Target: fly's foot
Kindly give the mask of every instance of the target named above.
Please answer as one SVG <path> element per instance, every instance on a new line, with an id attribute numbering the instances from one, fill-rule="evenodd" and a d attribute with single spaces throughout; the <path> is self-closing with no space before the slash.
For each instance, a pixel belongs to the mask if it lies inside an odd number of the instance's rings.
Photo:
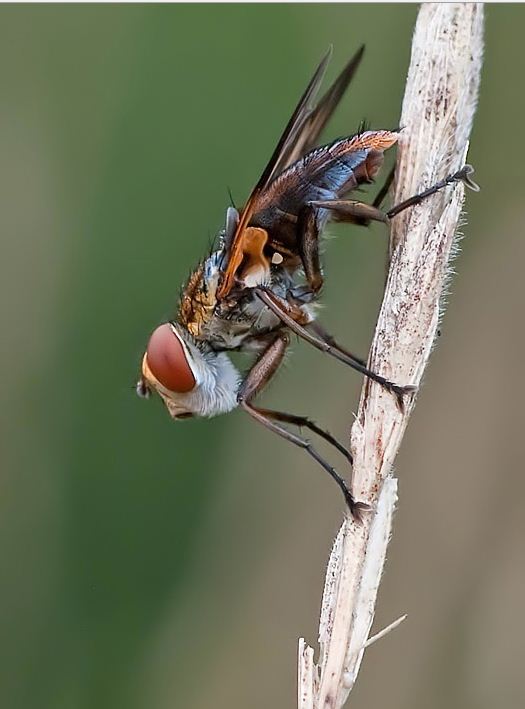
<path id="1" fill-rule="evenodd" d="M 362 524 L 364 514 L 372 510 L 371 506 L 366 503 L 356 501 L 353 496 L 345 480 L 332 468 L 331 471 L 332 476 L 338 484 L 344 496 L 346 504 L 351 516 L 356 524 Z"/>
<path id="2" fill-rule="evenodd" d="M 396 401 L 399 409 L 402 414 L 405 412 L 405 405 L 406 397 L 410 400 L 413 394 L 417 391 L 417 387 L 412 385 L 401 386 L 399 385 L 394 385 L 393 393 L 394 393 L 396 397 Z"/>
<path id="3" fill-rule="evenodd" d="M 366 503 L 362 502 L 357 502 L 354 498 L 349 489 L 345 485 L 345 489 L 343 490 L 346 502 L 351 515 L 354 521 L 358 524 L 362 524 L 363 520 L 363 515 L 371 511 L 372 507 Z"/>
<path id="4" fill-rule="evenodd" d="M 388 381 L 389 380 L 384 380 L 384 382 L 380 382 L 384 389 L 385 389 L 394 395 L 398 406 L 401 413 L 404 413 L 405 409 L 405 397 L 409 398 L 417 391 L 417 387 L 413 385 L 398 385 Z"/>
<path id="5" fill-rule="evenodd" d="M 404 412 L 405 397 L 413 394 L 417 389 L 417 387 L 412 385 L 399 385 L 392 382 L 384 377 L 365 367 L 359 367 L 354 364 L 354 368 L 362 372 L 372 381 L 376 382 L 386 390 L 395 396 L 399 408 L 401 412 Z"/>
<path id="6" fill-rule="evenodd" d="M 425 190 L 412 196 L 389 209 L 386 216 L 390 219 L 402 212 L 409 207 L 419 204 L 430 196 L 435 194 L 447 186 L 461 181 L 468 188 L 476 192 L 480 190 L 479 186 L 471 179 L 474 169 L 471 165 L 465 164 L 460 170 L 446 177 Z"/>
<path id="7" fill-rule="evenodd" d="M 475 192 L 480 192 L 480 187 L 475 181 L 471 179 L 471 175 L 475 172 L 473 166 L 469 164 L 465 164 L 460 170 L 453 175 L 456 181 L 461 181 L 470 189 Z"/>

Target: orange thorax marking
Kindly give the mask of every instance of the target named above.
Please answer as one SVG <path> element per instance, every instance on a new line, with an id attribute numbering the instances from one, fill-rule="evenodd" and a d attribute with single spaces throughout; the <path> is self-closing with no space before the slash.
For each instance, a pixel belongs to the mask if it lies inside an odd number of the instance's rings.
<path id="1" fill-rule="evenodd" d="M 245 287 L 253 287 L 263 282 L 269 276 L 270 270 L 269 260 L 264 253 L 264 248 L 268 241 L 268 233 L 263 228 L 249 226 L 244 228 L 239 240 L 239 244 L 240 248 L 232 252 L 226 273 L 236 277 Z"/>

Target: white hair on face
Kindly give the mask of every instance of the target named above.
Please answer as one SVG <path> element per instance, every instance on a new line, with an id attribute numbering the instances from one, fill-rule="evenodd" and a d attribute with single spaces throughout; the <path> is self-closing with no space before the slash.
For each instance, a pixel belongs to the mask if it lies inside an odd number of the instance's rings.
<path id="1" fill-rule="evenodd" d="M 187 360 L 196 380 L 196 386 L 190 392 L 182 393 L 168 392 L 164 388 L 158 389 L 170 413 L 174 417 L 189 413 L 205 417 L 210 417 L 229 412 L 237 406 L 237 395 L 241 378 L 238 371 L 224 352 L 202 352 L 191 343 L 185 342 L 185 350 L 187 354 Z"/>

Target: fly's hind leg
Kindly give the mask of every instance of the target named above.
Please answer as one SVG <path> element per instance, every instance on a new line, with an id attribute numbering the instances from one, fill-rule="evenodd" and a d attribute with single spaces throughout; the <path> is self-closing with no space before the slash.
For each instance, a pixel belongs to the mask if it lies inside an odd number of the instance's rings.
<path id="1" fill-rule="evenodd" d="M 395 164 L 391 169 L 383 185 L 377 194 L 373 202 L 373 206 L 380 209 L 387 194 L 393 182 L 395 174 Z"/>
<path id="2" fill-rule="evenodd" d="M 372 221 L 387 223 L 395 216 L 409 207 L 417 204 L 445 187 L 461 180 L 470 188 L 476 191 L 480 188 L 470 179 L 474 169 L 468 164 L 464 167 L 425 190 L 396 205 L 386 212 L 381 210 L 380 206 L 393 180 L 395 170 L 391 171 L 384 185 L 371 205 L 357 201 L 344 199 L 316 200 L 311 201 L 302 209 L 298 219 L 297 230 L 298 245 L 308 287 L 316 295 L 321 289 L 324 281 L 320 264 L 319 249 L 319 236 L 322 210 L 330 210 L 332 219 L 366 226 Z M 293 305 L 278 298 L 270 291 L 262 286 L 254 289 L 258 297 L 298 336 L 349 365 L 396 395 L 399 406 L 403 410 L 405 394 L 413 392 L 415 388 L 411 386 L 400 386 L 375 373 L 367 368 L 365 362 L 339 346 L 331 337 L 317 329 L 317 336 L 308 331 L 295 315 Z M 310 329 L 316 330 L 309 324 Z"/>
<path id="3" fill-rule="evenodd" d="M 474 169 L 470 164 L 465 164 L 461 169 L 433 185 L 429 188 L 417 194 L 412 196 L 396 205 L 386 212 L 387 217 L 390 219 L 411 206 L 421 203 L 425 199 L 451 184 L 461 181 L 470 189 L 477 192 L 481 188 L 471 179 Z"/>
<path id="4" fill-rule="evenodd" d="M 286 333 L 279 333 L 270 343 L 248 373 L 241 386 L 237 397 L 239 406 L 253 418 L 267 428 L 293 444 L 303 449 L 319 464 L 324 468 L 335 481 L 343 493 L 346 502 L 354 519 L 359 521 L 363 512 L 370 507 L 364 503 L 356 502 L 346 482 L 333 467 L 318 453 L 309 440 L 288 430 L 282 423 L 287 423 L 300 427 L 307 428 L 321 437 L 333 446 L 352 463 L 352 457 L 349 451 L 330 434 L 320 428 L 314 423 L 305 417 L 257 407 L 252 402 L 255 397 L 274 375 L 282 361 L 289 342 Z"/>
<path id="5" fill-rule="evenodd" d="M 387 182 L 376 198 L 373 205 L 369 205 L 357 201 L 341 199 L 323 200 L 315 200 L 308 203 L 311 208 L 328 209 L 333 213 L 333 220 L 367 225 L 371 221 L 378 221 L 387 223 L 394 217 L 408 208 L 418 204 L 447 186 L 461 181 L 468 187 L 474 191 L 479 191 L 479 187 L 471 178 L 473 167 L 467 164 L 463 168 L 441 180 L 423 191 L 414 195 L 394 206 L 384 213 L 379 207 L 387 192 L 393 177 L 393 172 L 389 176 Z"/>
<path id="6" fill-rule="evenodd" d="M 331 210 L 333 220 L 367 226 L 373 221 L 388 223 L 388 215 L 376 206 L 367 204 L 356 200 L 338 199 L 333 199 L 329 200 L 316 200 L 309 203 L 312 208 Z"/>

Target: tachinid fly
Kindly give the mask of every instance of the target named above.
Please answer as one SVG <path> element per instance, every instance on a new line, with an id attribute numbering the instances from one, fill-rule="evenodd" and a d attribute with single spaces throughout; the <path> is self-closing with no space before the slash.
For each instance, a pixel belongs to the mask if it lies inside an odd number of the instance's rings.
<path id="1" fill-rule="evenodd" d="M 349 199 L 351 191 L 374 180 L 382 164 L 384 151 L 395 144 L 399 134 L 389 130 L 363 131 L 316 148 L 318 139 L 349 84 L 361 60 L 365 48 L 361 47 L 320 100 L 315 101 L 331 52 L 326 55 L 315 72 L 286 127 L 269 162 L 242 211 L 229 207 L 217 250 L 196 267 L 184 288 L 175 320 L 161 324 L 151 335 L 142 363 L 142 374 L 136 392 L 147 397 L 152 389 L 160 395 L 173 419 L 223 414 L 239 406 L 261 424 L 303 449 L 336 480 L 354 517 L 368 506 L 355 501 L 344 479 L 296 429 L 304 428 L 326 440 L 352 463 L 351 453 L 337 440 L 306 417 L 263 408 L 254 403 L 255 397 L 268 384 L 284 359 L 291 332 L 370 378 L 395 395 L 402 406 L 403 398 L 413 388 L 394 383 L 367 369 L 365 362 L 340 345 L 317 323 L 315 305 L 324 282 L 319 253 L 319 237 L 330 220 L 366 226 L 373 220 L 384 222 L 446 185 L 461 179 L 474 187 L 469 178 L 472 169 L 468 166 L 385 213 L 380 208 L 389 180 L 372 205 Z M 256 358 L 248 372 L 242 375 L 228 358 L 230 350 L 251 354 Z"/>

